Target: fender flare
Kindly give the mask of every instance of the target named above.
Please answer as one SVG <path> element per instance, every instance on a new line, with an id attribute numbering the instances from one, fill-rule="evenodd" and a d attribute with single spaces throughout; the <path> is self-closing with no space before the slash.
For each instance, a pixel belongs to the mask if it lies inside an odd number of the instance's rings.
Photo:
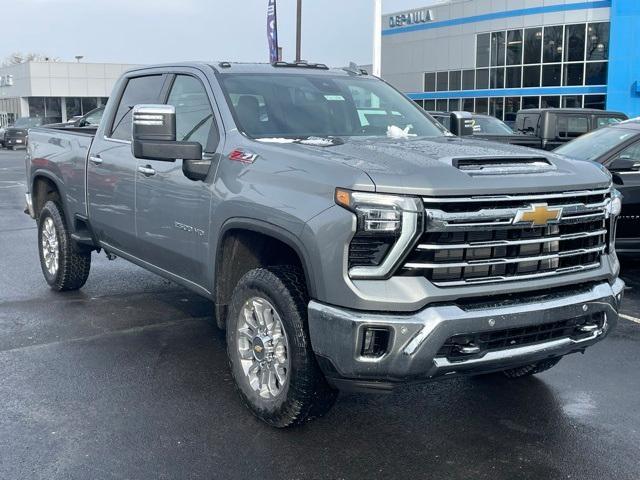
<path id="1" fill-rule="evenodd" d="M 307 250 L 301 240 L 294 234 L 282 227 L 265 221 L 247 217 L 234 217 L 225 221 L 220 229 L 216 246 L 214 262 L 214 272 L 218 271 L 217 270 L 222 243 L 221 240 L 229 230 L 238 229 L 251 231 L 273 237 L 290 247 L 298 256 L 304 269 L 305 279 L 310 297 L 315 298 L 317 284 Z"/>
<path id="2" fill-rule="evenodd" d="M 29 189 L 29 193 L 32 198 L 32 202 L 34 199 L 34 188 L 37 177 L 44 177 L 51 181 L 56 187 L 59 193 L 61 204 L 62 202 L 62 207 L 67 226 L 70 232 L 74 232 L 73 224 L 73 220 L 68 213 L 68 208 L 63 186 L 64 184 L 63 180 L 48 170 L 42 169 L 37 169 L 31 175 Z M 35 206 L 35 200 L 34 203 L 34 208 Z"/>

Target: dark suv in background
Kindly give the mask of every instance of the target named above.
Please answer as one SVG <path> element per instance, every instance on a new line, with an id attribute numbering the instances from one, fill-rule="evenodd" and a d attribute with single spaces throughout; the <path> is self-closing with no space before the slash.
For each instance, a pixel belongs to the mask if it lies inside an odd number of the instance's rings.
<path id="1" fill-rule="evenodd" d="M 6 129 L 4 140 L 4 147 L 12 151 L 16 147 L 26 147 L 28 136 L 28 129 L 54 123 L 55 119 L 52 119 L 40 117 L 21 117 L 16 120 L 14 124 Z"/>

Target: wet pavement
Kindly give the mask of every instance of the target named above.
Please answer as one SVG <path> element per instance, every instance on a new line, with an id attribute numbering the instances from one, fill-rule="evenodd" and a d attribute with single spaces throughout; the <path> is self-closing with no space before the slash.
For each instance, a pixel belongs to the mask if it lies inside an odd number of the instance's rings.
<path id="1" fill-rule="evenodd" d="M 224 335 L 211 325 L 211 304 L 194 294 L 120 259 L 112 262 L 95 253 L 88 284 L 79 292 L 56 294 L 46 286 L 38 264 L 35 223 L 24 214 L 24 153 L 0 151 L 0 479 L 242 479 L 252 477 L 271 479 L 445 478 L 450 479 L 640 479 L 640 324 L 632 319 L 640 317 L 640 262 L 623 258 L 624 277 L 629 286 L 618 330 L 584 355 L 571 355 L 547 373 L 515 382 L 496 376 L 456 379 L 405 388 L 385 396 L 344 394 L 327 417 L 293 430 L 277 431 L 257 421 L 242 406 L 233 387 L 225 356 Z"/>

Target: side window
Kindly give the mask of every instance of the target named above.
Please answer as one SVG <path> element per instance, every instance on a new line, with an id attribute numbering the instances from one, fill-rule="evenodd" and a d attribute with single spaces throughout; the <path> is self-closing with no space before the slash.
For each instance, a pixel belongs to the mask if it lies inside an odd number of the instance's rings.
<path id="1" fill-rule="evenodd" d="M 636 142 L 625 149 L 615 158 L 620 158 L 632 160 L 640 163 L 640 142 Z"/>
<path id="2" fill-rule="evenodd" d="M 196 78 L 186 75 L 177 75 L 171 90 L 167 103 L 174 106 L 176 110 L 176 119 L 177 141 L 199 142 L 205 151 L 207 150 L 208 142 L 211 137 L 214 115 L 208 96 L 201 82 Z"/>
<path id="3" fill-rule="evenodd" d="M 529 135 L 535 135 L 536 133 L 538 122 L 540 116 L 536 114 L 532 115 L 530 114 L 528 115 L 518 115 L 516 128 L 518 132 Z"/>
<path id="4" fill-rule="evenodd" d="M 151 104 L 158 103 L 160 94 L 165 78 L 161 75 L 137 77 L 129 79 L 119 103 L 115 117 L 112 125 L 111 134 L 111 138 L 122 140 L 131 140 L 131 111 L 136 104 Z"/>
<path id="5" fill-rule="evenodd" d="M 596 128 L 599 128 L 605 126 L 619 123 L 623 121 L 623 119 L 618 117 L 609 117 L 600 116 L 596 117 Z"/>
<path id="6" fill-rule="evenodd" d="M 589 121 L 587 117 L 575 116 L 559 116 L 557 120 L 557 135 L 561 138 L 576 138 L 588 132 L 589 130 Z"/>

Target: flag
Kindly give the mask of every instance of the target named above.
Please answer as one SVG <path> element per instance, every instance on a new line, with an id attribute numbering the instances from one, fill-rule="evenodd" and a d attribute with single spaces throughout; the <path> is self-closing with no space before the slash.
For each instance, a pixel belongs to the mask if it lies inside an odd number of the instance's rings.
<path id="1" fill-rule="evenodd" d="M 268 0 L 267 25 L 267 31 L 269 47 L 270 58 L 270 62 L 273 63 L 277 62 L 279 60 L 278 55 L 277 21 L 276 6 L 276 0 Z"/>

